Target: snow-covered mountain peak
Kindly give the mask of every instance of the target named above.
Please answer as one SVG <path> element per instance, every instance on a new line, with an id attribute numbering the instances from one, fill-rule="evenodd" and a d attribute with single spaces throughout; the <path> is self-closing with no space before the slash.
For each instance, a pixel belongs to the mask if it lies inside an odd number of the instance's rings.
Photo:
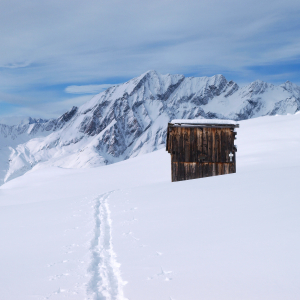
<path id="1" fill-rule="evenodd" d="M 254 95 L 262 94 L 268 90 L 274 88 L 274 85 L 260 80 L 257 80 L 248 85 L 246 89 L 251 93 Z"/>
<path id="2" fill-rule="evenodd" d="M 34 124 L 39 123 L 39 124 L 48 122 L 50 120 L 48 119 L 37 118 L 27 117 L 23 117 L 19 116 L 21 117 L 4 117 L 0 118 L 0 123 L 1 125 L 12 126 L 22 126 L 28 124 Z"/>
<path id="3" fill-rule="evenodd" d="M 209 77 L 186 77 L 182 75 L 160 74 L 155 71 L 151 70 L 122 84 L 113 86 L 95 96 L 79 108 L 74 107 L 57 119 L 36 121 L 22 126 L 0 126 L 0 134 L 8 141 L 10 137 L 16 139 L 19 135 L 25 138 L 18 143 L 4 144 L 12 148 L 6 152 L 6 162 L 7 168 L 4 173 L 6 180 L 19 176 L 33 167 L 42 163 L 70 168 L 77 167 L 89 167 L 112 163 L 161 148 L 165 145 L 167 123 L 173 119 L 198 119 L 196 118 L 242 120 L 267 115 L 294 113 L 300 110 L 300 87 L 288 82 L 280 86 L 276 86 L 259 80 L 241 88 L 233 81 L 229 81 L 221 74 Z"/>
<path id="4" fill-rule="evenodd" d="M 39 123 L 39 124 L 48 122 L 49 120 L 50 119 L 35 118 L 28 117 L 30 118 L 28 118 L 28 124 L 34 124 Z M 24 124 L 27 123 L 27 122 L 22 123 Z"/>
<path id="5" fill-rule="evenodd" d="M 215 75 L 211 77 L 209 77 L 211 83 L 212 80 L 213 82 L 213 84 L 216 85 L 222 85 L 227 84 L 227 79 L 222 74 L 218 74 L 216 75 Z"/>
<path id="6" fill-rule="evenodd" d="M 281 87 L 285 90 L 290 93 L 294 96 L 296 97 L 298 97 L 296 96 L 300 94 L 300 86 L 296 85 L 296 84 L 289 81 L 287 81 L 281 85 L 279 86 Z"/>

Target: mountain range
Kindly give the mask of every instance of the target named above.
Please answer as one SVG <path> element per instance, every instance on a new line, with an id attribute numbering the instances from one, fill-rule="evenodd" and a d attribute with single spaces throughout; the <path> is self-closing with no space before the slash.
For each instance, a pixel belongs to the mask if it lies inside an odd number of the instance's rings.
<path id="1" fill-rule="evenodd" d="M 228 80 L 222 75 L 217 75 L 210 77 L 186 77 L 182 75 L 162 75 L 155 71 L 148 71 L 140 76 L 132 79 L 125 83 L 113 86 L 95 96 L 91 100 L 79 107 L 74 107 L 57 119 L 46 120 L 40 119 L 31 119 L 18 125 L 10 125 L 0 124 L 0 161 L 1 165 L 0 184 L 23 174 L 31 169 L 49 165 L 67 168 L 80 168 L 100 166 L 113 163 L 156 150 L 165 145 L 167 123 L 173 119 L 193 119 L 197 118 L 242 120 L 269 115 L 294 113 L 300 110 L 300 87 L 288 81 L 278 86 L 258 80 L 240 88 L 237 83 Z"/>

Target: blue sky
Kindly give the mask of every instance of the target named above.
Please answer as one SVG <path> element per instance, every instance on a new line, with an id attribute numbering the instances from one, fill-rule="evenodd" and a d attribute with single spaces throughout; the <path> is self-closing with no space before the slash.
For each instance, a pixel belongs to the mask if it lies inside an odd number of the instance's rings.
<path id="1" fill-rule="evenodd" d="M 300 0 L 272 1 L 254 0 L 250 1 L 236 0 L 191 0 L 187 1 L 167 0 L 138 1 L 104 0 L 83 1 L 73 0 L 1 0 L 0 5 L 0 116 L 28 116 L 48 118 L 57 116 L 74 106 L 82 104 L 110 84 L 122 83 L 151 69 L 156 70 L 161 73 L 182 74 L 186 76 L 210 76 L 221 73 L 229 80 L 233 80 L 240 84 L 248 83 L 257 79 L 279 84 L 289 80 L 300 85 Z"/>

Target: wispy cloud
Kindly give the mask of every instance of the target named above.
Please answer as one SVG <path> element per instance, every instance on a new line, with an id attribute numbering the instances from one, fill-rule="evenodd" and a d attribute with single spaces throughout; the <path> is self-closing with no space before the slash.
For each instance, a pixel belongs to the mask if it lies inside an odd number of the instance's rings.
<path id="1" fill-rule="evenodd" d="M 18 116 L 19 118 L 32 117 L 39 118 L 39 117 L 48 119 L 51 118 L 55 118 L 61 115 L 72 108 L 72 106 L 79 106 L 91 99 L 91 95 L 80 96 L 67 98 L 64 99 L 62 98 L 57 99 L 57 101 L 47 101 L 39 103 L 27 103 L 23 105 L 18 103 L 18 105 L 14 104 L 9 105 L 5 103 L 3 109 L 0 110 L 0 118 Z M 5 106 L 8 106 L 5 110 Z"/>
<path id="2" fill-rule="evenodd" d="M 43 102 L 64 101 L 65 93 L 83 94 L 100 92 L 107 83 L 123 82 L 152 68 L 164 74 L 169 73 L 193 74 L 195 76 L 208 76 L 221 73 L 238 82 L 249 82 L 256 79 L 279 78 L 281 74 L 290 74 L 291 77 L 283 79 L 299 82 L 300 70 L 291 72 L 287 69 L 273 69 L 267 74 L 260 69 L 252 66 L 276 65 L 280 62 L 290 64 L 299 58 L 300 28 L 299 18 L 300 12 L 300 0 L 273 0 L 272 2 L 256 0 L 250 2 L 237 0 L 191 0 L 183 2 L 182 0 L 155 0 L 149 1 L 131 0 L 89 1 L 73 0 L 30 0 L 1 0 L 0 5 L 0 92 L 21 97 L 34 103 Z M 31 92 L 45 86 L 44 94 Z M 49 87 L 57 88 L 57 95 L 51 94 Z"/>
<path id="3" fill-rule="evenodd" d="M 67 93 L 74 94 L 96 94 L 101 92 L 114 85 L 112 84 L 102 84 L 98 85 L 82 85 L 80 86 L 76 85 L 72 85 L 65 88 L 65 92 Z"/>
<path id="4" fill-rule="evenodd" d="M 23 68 L 27 67 L 31 65 L 31 62 L 27 62 L 28 61 L 24 62 L 11 62 L 4 65 L 0 66 L 0 68 L 8 68 L 10 69 Z"/>

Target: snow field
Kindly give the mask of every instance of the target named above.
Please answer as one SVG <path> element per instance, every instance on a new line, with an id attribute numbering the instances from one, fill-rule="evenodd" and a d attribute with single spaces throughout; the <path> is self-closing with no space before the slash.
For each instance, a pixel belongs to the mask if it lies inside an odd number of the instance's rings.
<path id="1" fill-rule="evenodd" d="M 148 155 L 154 158 L 145 161 L 142 156 L 132 160 L 130 164 L 123 162 L 99 168 L 89 169 L 65 169 L 54 167 L 36 169 L 1 186 L 0 191 L 0 237 L 2 241 L 0 253 L 0 300 L 20 299 L 122 299 L 122 288 L 123 282 L 118 274 L 118 265 L 114 256 L 114 252 L 109 243 L 102 243 L 103 240 L 109 239 L 110 233 L 106 227 L 110 225 L 109 211 L 105 204 L 107 200 L 101 196 L 108 192 L 121 188 L 144 185 L 161 181 L 169 175 L 169 162 L 167 156 L 161 157 L 160 153 L 155 152 Z M 164 165 L 164 170 L 157 175 L 157 170 Z M 105 273 L 110 265 L 112 270 Z M 149 177 L 144 176 L 146 170 Z M 106 260 L 102 262 L 103 254 Z"/>
<path id="2" fill-rule="evenodd" d="M 7 183 L 0 187 L 0 238 L 2 242 L 0 252 L 0 299 L 55 299 L 160 300 L 211 299 L 232 300 L 299 299 L 300 267 L 299 257 L 300 206 L 299 201 L 300 151 L 300 113 L 296 115 L 265 117 L 240 122 L 237 137 L 237 173 L 228 175 L 174 183 L 170 182 L 170 156 L 164 149 L 111 165 L 90 169 L 66 169 L 46 166 L 36 167 L 26 174 Z"/>
<path id="3" fill-rule="evenodd" d="M 121 264 L 122 278 L 129 282 L 124 288 L 124 293 L 128 299 L 271 299 L 299 299 L 299 271 L 300 263 L 298 258 L 300 249 L 299 236 L 300 223 L 299 219 L 300 209 L 298 192 L 295 188 L 298 184 L 300 173 L 299 168 L 289 168 L 288 173 L 261 171 L 258 177 L 256 172 L 243 173 L 239 177 L 232 175 L 212 179 L 197 180 L 172 184 L 160 184 L 117 192 L 111 196 L 110 202 L 112 213 L 114 240 L 114 249 Z"/>

